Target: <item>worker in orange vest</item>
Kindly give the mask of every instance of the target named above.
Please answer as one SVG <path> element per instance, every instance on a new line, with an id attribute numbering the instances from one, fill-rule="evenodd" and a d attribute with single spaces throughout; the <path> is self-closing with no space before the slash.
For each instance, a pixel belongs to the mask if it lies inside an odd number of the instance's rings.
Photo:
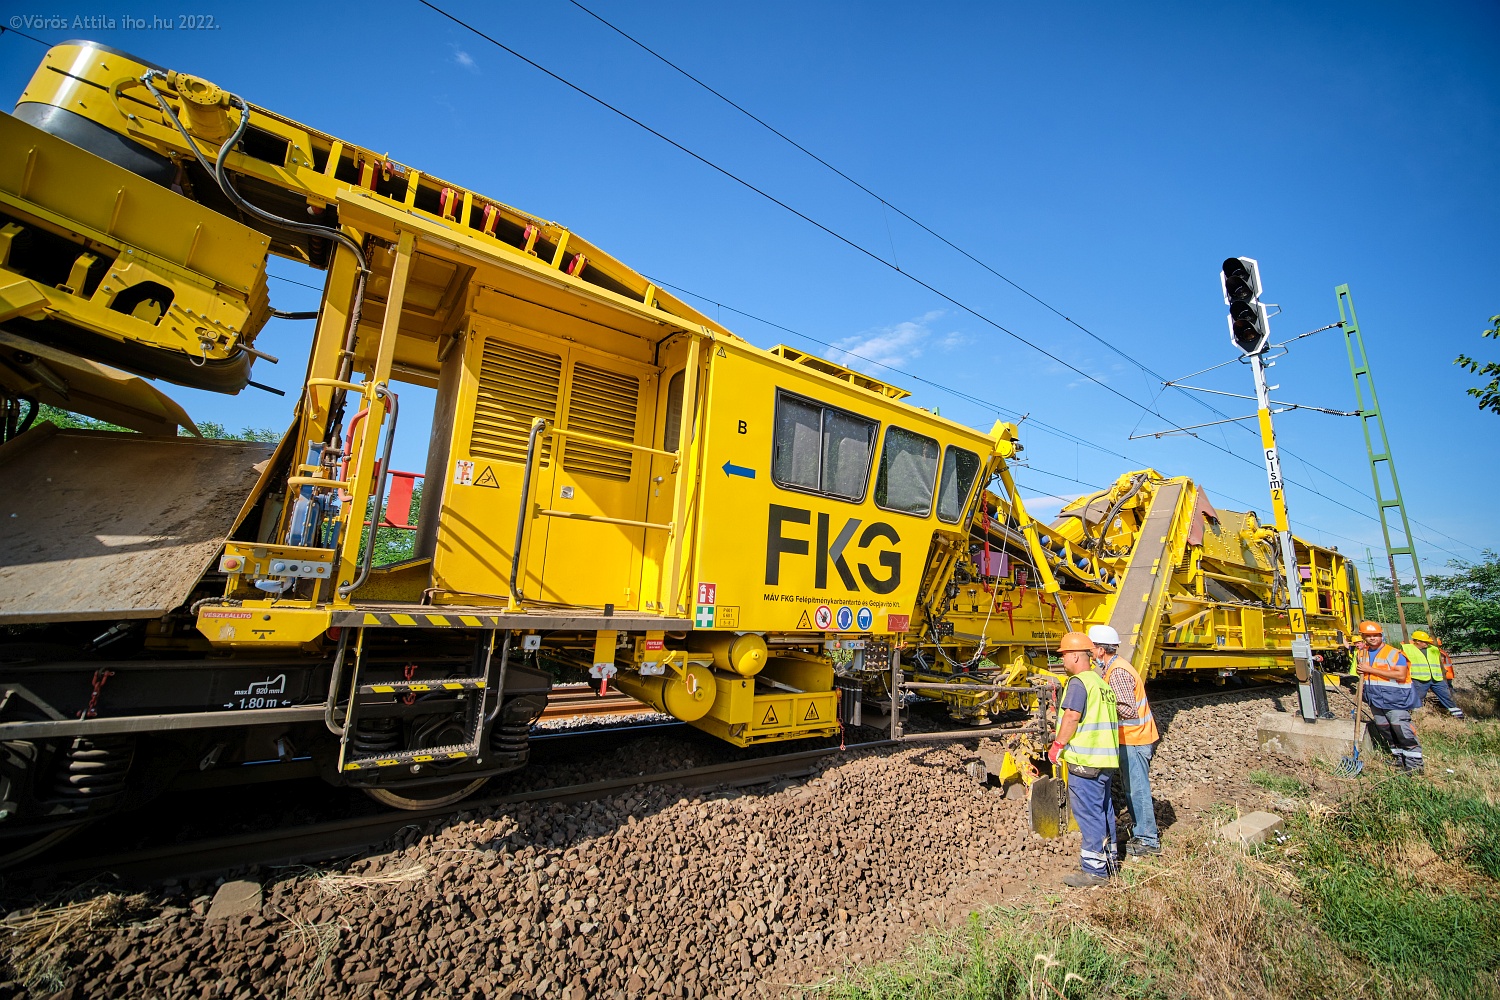
<path id="1" fill-rule="evenodd" d="M 1118 655 L 1119 634 L 1112 626 L 1095 624 L 1086 633 L 1093 645 L 1093 658 L 1105 681 L 1116 694 L 1119 725 L 1119 777 L 1132 819 L 1132 831 L 1126 849 L 1131 856 L 1158 855 L 1161 851 L 1149 777 L 1149 769 L 1159 735 L 1146 694 L 1142 677 L 1131 663 Z"/>
<path id="2" fill-rule="evenodd" d="M 1367 619 L 1359 624 L 1361 643 L 1357 650 L 1356 668 L 1363 679 L 1364 702 L 1371 708 L 1378 734 L 1391 751 L 1396 762 L 1410 773 L 1421 773 L 1423 764 L 1422 750 L 1411 724 L 1411 712 L 1415 707 L 1409 662 L 1400 649 L 1385 642 L 1383 626 Z"/>

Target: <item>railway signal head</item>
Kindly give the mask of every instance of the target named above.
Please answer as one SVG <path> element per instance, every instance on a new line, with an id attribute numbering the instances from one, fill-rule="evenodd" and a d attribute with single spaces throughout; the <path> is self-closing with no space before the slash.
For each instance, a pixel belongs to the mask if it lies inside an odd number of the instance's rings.
<path id="1" fill-rule="evenodd" d="M 1265 307 L 1259 300 L 1261 285 L 1257 261 L 1250 258 L 1238 257 L 1225 260 L 1222 267 L 1221 278 L 1225 302 L 1229 308 L 1228 320 L 1232 340 L 1244 355 L 1259 354 L 1264 348 L 1269 336 L 1269 323 Z"/>

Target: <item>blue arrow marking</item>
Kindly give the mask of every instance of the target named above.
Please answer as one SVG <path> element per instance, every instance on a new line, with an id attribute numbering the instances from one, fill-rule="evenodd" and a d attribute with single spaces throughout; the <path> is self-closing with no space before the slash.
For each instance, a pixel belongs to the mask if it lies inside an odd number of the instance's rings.
<path id="1" fill-rule="evenodd" d="M 756 470 L 750 468 L 737 466 L 728 461 L 726 461 L 722 468 L 727 476 L 739 476 L 751 479 L 756 478 Z"/>

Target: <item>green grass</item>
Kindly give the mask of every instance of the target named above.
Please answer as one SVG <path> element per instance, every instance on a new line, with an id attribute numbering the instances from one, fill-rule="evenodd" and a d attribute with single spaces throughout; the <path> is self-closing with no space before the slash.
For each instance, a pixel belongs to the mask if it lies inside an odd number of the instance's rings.
<path id="1" fill-rule="evenodd" d="M 1111 951 L 1099 937 L 1075 926 L 1059 930 L 1051 929 L 1038 911 L 997 907 L 971 915 L 964 928 L 931 932 L 909 947 L 899 960 L 855 971 L 830 983 L 808 989 L 809 995 L 842 1000 L 1002 1000 L 1039 997 L 1088 998 L 1099 997 L 1142 998 L 1163 996 L 1150 977 L 1130 972 L 1124 959 Z"/>
<path id="2" fill-rule="evenodd" d="M 1374 764 L 1360 777 L 1336 781 L 1341 800 L 1332 807 L 1306 806 L 1287 818 L 1288 841 L 1246 854 L 1211 839 L 1211 825 L 1236 813 L 1235 804 L 1211 806 L 1204 828 L 1169 834 L 1167 855 L 1130 864 L 1116 887 L 981 911 L 962 929 L 929 931 L 898 960 L 848 972 L 810 992 L 839 1000 L 994 1000 L 1021 998 L 1232 996 L 1270 1000 L 1449 998 L 1500 1000 L 1500 721 L 1451 722 L 1442 718 L 1423 723 L 1420 733 L 1429 760 L 1425 775 L 1413 777 Z M 1289 775 L 1257 769 L 1249 777 L 1256 786 L 1308 802 L 1324 795 Z"/>
<path id="3" fill-rule="evenodd" d="M 1465 758 L 1491 758 L 1486 766 L 1492 768 L 1500 763 L 1500 727 L 1490 722 L 1477 720 L 1464 724 L 1445 724 L 1442 729 L 1432 726 L 1424 726 L 1421 736 L 1425 754 L 1432 752 Z M 1465 766 L 1471 766 L 1471 761 L 1465 760 Z"/>
<path id="4" fill-rule="evenodd" d="M 1394 979 L 1418 982 L 1425 976 L 1443 996 L 1495 994 L 1500 963 L 1500 808 L 1457 787 L 1400 775 L 1376 780 L 1330 817 L 1316 821 L 1300 816 L 1295 823 L 1297 874 L 1315 904 L 1317 920 L 1326 933 L 1348 951 Z"/>
<path id="5" fill-rule="evenodd" d="M 1307 795 L 1309 790 L 1305 783 L 1288 775 L 1280 774 L 1264 770 L 1254 770 L 1249 775 L 1249 780 L 1254 784 L 1267 790 L 1287 796 L 1301 797 Z"/>

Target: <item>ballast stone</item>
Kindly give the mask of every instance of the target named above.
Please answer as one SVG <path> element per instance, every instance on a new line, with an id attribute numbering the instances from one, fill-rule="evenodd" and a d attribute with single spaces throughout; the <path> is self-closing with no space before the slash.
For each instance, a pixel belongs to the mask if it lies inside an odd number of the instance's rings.
<path id="1" fill-rule="evenodd" d="M 244 880 L 227 882 L 218 888 L 212 900 L 206 919 L 212 921 L 260 912 L 262 904 L 262 888 L 257 882 Z"/>
<path id="2" fill-rule="evenodd" d="M 1257 732 L 1257 741 L 1262 751 L 1270 751 L 1305 760 L 1315 759 L 1335 764 L 1349 754 L 1355 735 L 1355 722 L 1351 719 L 1325 720 L 1310 724 L 1294 713 L 1270 712 L 1260 716 Z M 1359 736 L 1361 754 L 1374 755 L 1374 746 L 1367 731 L 1361 730 Z"/>

